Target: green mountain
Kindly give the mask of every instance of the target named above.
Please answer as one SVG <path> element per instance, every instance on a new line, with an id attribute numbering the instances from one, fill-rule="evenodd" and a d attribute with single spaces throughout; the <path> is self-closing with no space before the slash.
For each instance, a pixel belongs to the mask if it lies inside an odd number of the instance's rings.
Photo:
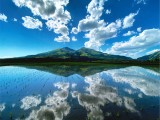
<path id="1" fill-rule="evenodd" d="M 137 60 L 148 61 L 159 61 L 160 59 L 160 51 L 158 51 L 152 54 L 143 56 L 139 58 L 137 58 Z"/>
<path id="2" fill-rule="evenodd" d="M 75 50 L 72 49 L 67 47 L 64 47 L 64 48 L 53 50 L 48 52 L 42 53 L 35 55 L 30 55 L 25 57 L 28 58 L 63 58 L 61 59 L 70 58 L 73 54 L 74 56 Z"/>
<path id="3" fill-rule="evenodd" d="M 63 59 L 90 59 L 105 60 L 131 60 L 131 58 L 123 56 L 116 55 L 112 55 L 105 53 L 100 52 L 92 49 L 86 48 L 84 47 L 78 50 L 74 50 L 70 48 L 66 47 L 60 49 L 58 49 L 51 51 L 35 55 L 26 56 L 25 58 L 48 58 Z"/>

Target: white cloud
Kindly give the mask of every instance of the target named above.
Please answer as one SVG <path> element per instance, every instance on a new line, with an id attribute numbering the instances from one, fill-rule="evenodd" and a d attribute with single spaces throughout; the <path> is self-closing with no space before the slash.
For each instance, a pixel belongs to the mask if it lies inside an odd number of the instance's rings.
<path id="1" fill-rule="evenodd" d="M 136 105 L 133 99 L 126 97 L 124 97 L 124 104 L 126 108 L 132 112 L 139 112 L 135 109 Z"/>
<path id="2" fill-rule="evenodd" d="M 111 38 L 113 38 L 117 36 L 119 30 L 120 31 L 123 27 L 123 29 L 126 28 L 133 26 L 134 21 L 135 21 L 134 17 L 139 13 L 139 9 L 136 13 L 132 13 L 127 16 L 123 20 L 117 19 L 116 21 L 109 24 L 107 24 L 104 20 L 100 20 L 100 16 L 101 16 L 102 13 L 98 15 L 99 17 L 92 17 L 92 15 L 87 15 L 85 19 L 81 20 L 78 25 L 78 30 L 80 31 L 89 32 L 85 34 L 85 38 L 89 38 L 89 41 L 85 42 L 85 47 L 90 48 L 97 50 L 100 50 L 100 47 L 105 44 L 105 41 Z M 132 30 L 132 33 L 131 31 L 128 33 L 124 35 L 128 35 L 135 34 Z M 104 4 L 103 2 L 102 6 Z"/>
<path id="3" fill-rule="evenodd" d="M 116 20 L 116 22 L 113 22 L 108 25 L 104 27 L 94 28 L 96 29 L 90 30 L 90 32 L 84 35 L 86 36 L 84 37 L 89 38 L 89 41 L 85 42 L 85 47 L 90 48 L 97 50 L 99 50 L 99 49 L 103 44 L 104 46 L 104 43 L 106 40 L 117 36 L 117 33 L 121 26 L 121 20 Z"/>
<path id="4" fill-rule="evenodd" d="M 128 93 L 129 94 L 134 94 L 136 92 L 134 92 L 130 89 L 125 88 L 124 91 Z"/>
<path id="5" fill-rule="evenodd" d="M 160 96 L 159 89 L 160 91 L 159 84 L 160 86 L 159 77 L 160 77 L 159 73 L 153 71 L 148 69 L 145 69 L 141 67 L 132 66 L 132 67 L 123 68 L 119 69 L 115 69 L 106 71 L 106 75 L 107 74 L 113 78 L 113 81 L 124 84 L 124 83 L 129 84 L 132 88 L 136 90 L 137 89 L 138 89 L 143 93 L 148 96 Z"/>
<path id="6" fill-rule="evenodd" d="M 84 81 L 90 86 L 86 87 L 86 92 L 88 93 L 79 93 L 75 91 L 72 94 L 73 97 L 77 97 L 78 99 L 78 101 L 81 106 L 85 107 L 88 112 L 88 114 L 87 116 L 92 119 L 104 120 L 103 112 L 100 106 L 104 106 L 106 104 L 111 102 L 115 102 L 120 105 L 120 100 L 122 104 L 122 100 L 118 97 L 117 92 L 115 89 L 109 86 L 102 84 L 102 80 L 103 81 L 99 73 L 96 74 L 91 76 L 86 76 Z"/>
<path id="7" fill-rule="evenodd" d="M 67 40 L 69 42 L 70 40 L 68 36 L 68 34 L 69 34 L 67 25 L 69 22 L 71 18 L 70 13 L 66 10 L 64 8 L 69 2 L 69 0 L 52 0 L 54 1 L 48 0 L 17 0 L 13 0 L 14 3 L 19 7 L 26 7 L 30 9 L 34 16 L 40 16 L 42 19 L 47 20 L 46 24 L 48 29 L 50 30 L 54 29 L 53 30 L 56 34 L 60 34 L 63 36 L 58 36 L 58 38 L 55 38 L 55 41 L 60 42 L 62 41 L 61 39 L 61 38 L 65 38 L 64 42 L 65 41 Z"/>
<path id="8" fill-rule="evenodd" d="M 101 1 L 95 0 L 90 0 L 92 1 L 88 4 L 87 8 L 87 12 L 88 14 L 85 18 L 85 19 L 80 20 L 78 26 L 78 32 L 82 32 L 80 31 L 86 32 L 90 32 L 84 35 L 86 36 L 84 37 L 89 38 L 89 41 L 85 42 L 85 47 L 96 49 L 99 49 L 99 46 L 100 46 L 104 43 L 102 43 L 98 40 L 96 41 L 95 39 L 97 38 L 92 38 L 90 37 L 94 37 L 95 32 L 101 33 L 101 35 L 96 34 L 95 36 L 100 39 L 104 39 L 100 37 L 105 37 L 105 36 L 104 32 L 109 28 L 104 28 L 106 24 L 104 21 L 105 20 L 100 20 L 100 18 L 102 15 L 102 14 L 104 7 L 103 8 L 104 4 L 107 0 L 99 0 Z M 96 43 L 98 46 L 95 46 Z"/>
<path id="9" fill-rule="evenodd" d="M 63 24 L 58 21 L 50 20 L 49 19 L 46 23 L 47 26 L 50 31 L 52 30 L 55 32 L 53 33 L 60 34 L 62 35 L 60 36 L 58 36 L 57 38 L 53 39 L 58 42 L 69 42 L 70 40 L 69 36 L 68 38 L 69 32 L 68 27 L 64 24 Z"/>
<path id="10" fill-rule="evenodd" d="M 41 100 L 40 96 L 28 96 L 26 97 L 21 100 L 22 104 L 20 107 L 25 110 L 27 110 L 33 107 L 34 107 L 38 106 L 41 102 Z"/>
<path id="11" fill-rule="evenodd" d="M 137 32 L 141 32 L 142 31 L 142 27 L 138 27 L 137 30 Z"/>
<path id="12" fill-rule="evenodd" d="M 70 13 L 62 7 L 58 10 L 57 9 L 53 17 L 53 18 L 47 21 L 46 24 L 49 30 L 53 30 L 55 33 L 60 34 L 62 35 L 60 36 L 58 36 L 58 38 L 53 39 L 58 42 L 69 42 L 70 40 L 69 36 L 68 38 L 69 33 L 69 29 L 68 29 L 67 25 L 71 18 Z"/>
<path id="13" fill-rule="evenodd" d="M 60 8 L 56 10 L 55 14 L 52 19 L 55 20 L 53 19 L 61 21 L 59 22 L 63 24 L 68 24 L 68 22 L 69 22 L 71 18 L 70 13 L 66 10 L 64 10 L 64 7 L 60 7 Z"/>
<path id="14" fill-rule="evenodd" d="M 25 7 L 29 8 L 34 15 L 41 16 L 43 20 L 44 19 L 48 20 L 48 19 L 53 17 L 54 13 L 60 10 L 62 6 L 64 6 L 68 4 L 69 2 L 69 0 L 52 1 L 50 0 L 13 0 L 13 1 L 15 4 L 16 5 L 19 7 Z"/>
<path id="15" fill-rule="evenodd" d="M 72 38 L 72 41 L 77 41 L 77 39 L 74 35 Z"/>
<path id="16" fill-rule="evenodd" d="M 138 96 L 139 98 L 143 98 L 143 97 L 142 93 L 139 93 Z"/>
<path id="17" fill-rule="evenodd" d="M 106 0 L 96 1 L 98 0 L 93 0 L 88 4 L 87 8 L 87 12 L 88 14 L 85 19 L 80 20 L 77 29 L 76 27 L 72 28 L 71 34 L 72 33 L 77 34 L 77 33 L 82 31 L 85 32 L 92 30 L 101 26 L 103 26 L 107 24 L 103 21 L 105 20 L 99 20 L 99 19 L 101 16 L 104 8 L 103 7 L 104 4 Z"/>
<path id="18" fill-rule="evenodd" d="M 101 108 L 102 107 L 107 104 L 112 103 L 116 103 L 116 105 L 121 107 L 124 105 L 125 108 L 132 112 L 138 112 L 135 108 L 136 104 L 134 102 L 131 98 L 124 98 L 126 99 L 131 103 L 127 104 L 125 99 L 118 95 L 117 90 L 117 89 L 113 87 L 103 83 L 103 76 L 109 75 L 107 73 L 107 71 L 99 73 L 90 76 L 86 76 L 84 79 L 84 81 L 89 85 L 85 88 L 87 93 L 80 93 L 76 91 L 73 91 L 72 93 L 72 97 L 74 98 L 78 98 L 78 101 L 80 105 L 84 107 L 87 111 L 87 116 L 92 119 L 104 120 L 104 114 Z"/>
<path id="19" fill-rule="evenodd" d="M 107 8 L 106 13 L 107 14 L 111 14 L 111 10 L 108 10 Z"/>
<path id="20" fill-rule="evenodd" d="M 85 47 L 90 48 L 97 50 L 100 50 L 100 47 L 105 44 L 105 41 L 111 38 L 112 38 L 116 37 L 119 31 L 123 28 L 127 28 L 133 26 L 134 21 L 135 21 L 134 17 L 138 14 L 139 11 L 136 12 L 138 13 L 132 13 L 124 18 L 123 23 L 122 20 L 118 19 L 114 22 L 112 22 L 109 24 L 105 22 L 106 21 L 100 19 L 100 18 L 102 15 L 104 8 L 104 3 L 108 0 L 102 0 L 100 1 L 96 0 L 92 0 L 87 7 L 87 11 L 88 13 L 85 18 L 85 19 L 80 20 L 77 28 L 74 29 L 79 29 L 76 31 L 81 32 L 81 31 L 86 32 L 85 34 L 85 38 L 89 38 L 89 41 L 88 41 L 84 43 Z M 106 10 L 106 11 L 109 15 L 111 12 L 111 10 Z"/>
<path id="21" fill-rule="evenodd" d="M 76 34 L 78 34 L 79 31 L 78 30 L 76 27 L 73 27 L 71 31 L 71 33 Z"/>
<path id="22" fill-rule="evenodd" d="M 58 24 L 60 23 L 54 24 L 54 21 L 50 20 L 46 22 L 46 26 L 47 25 L 49 30 L 54 30 L 55 33 L 64 35 L 68 35 L 69 34 L 68 29 L 68 27 L 63 24 Z"/>
<path id="23" fill-rule="evenodd" d="M 87 8 L 87 12 L 89 13 L 91 18 L 98 19 L 101 17 L 104 7 L 103 8 L 105 1 L 108 1 L 106 0 L 92 0 L 89 4 Z"/>
<path id="24" fill-rule="evenodd" d="M 67 90 L 69 87 L 69 83 L 61 82 L 59 82 L 53 85 L 56 87 L 58 87 L 58 89 L 65 90 Z"/>
<path id="25" fill-rule="evenodd" d="M 156 49 L 152 50 L 146 53 L 148 55 L 152 54 L 156 52 L 160 51 L 160 49 Z"/>
<path id="26" fill-rule="evenodd" d="M 5 108 L 5 104 L 3 103 L 4 104 L 0 104 L 0 112 L 2 112 Z"/>
<path id="27" fill-rule="evenodd" d="M 138 4 L 142 4 L 140 3 L 145 4 L 146 4 L 146 0 L 133 0 Z"/>
<path id="28" fill-rule="evenodd" d="M 53 40 L 56 40 L 54 41 L 61 42 L 70 42 L 70 38 L 67 36 L 59 36 Z"/>
<path id="29" fill-rule="evenodd" d="M 53 94 L 49 94 L 45 100 L 45 105 L 41 106 L 40 109 L 36 110 L 33 110 L 30 114 L 26 119 L 27 120 L 33 120 L 31 119 L 37 120 L 41 119 L 48 120 L 63 120 L 65 115 L 66 117 L 69 113 L 70 112 L 70 108 L 71 108 L 67 102 L 68 95 L 69 93 L 68 91 L 69 83 L 58 82 L 60 83 L 55 83 L 57 84 L 53 85 L 57 87 L 62 90 L 53 92 Z"/>
<path id="30" fill-rule="evenodd" d="M 71 88 L 74 88 L 78 85 L 75 83 L 74 82 L 71 86 L 73 87 Z"/>
<path id="31" fill-rule="evenodd" d="M 132 31 L 128 31 L 128 32 L 123 34 L 123 36 L 130 36 L 136 34 L 136 32 Z"/>
<path id="32" fill-rule="evenodd" d="M 131 37 L 128 41 L 120 42 L 115 42 L 111 48 L 105 51 L 108 53 L 122 55 L 124 55 L 132 57 L 137 57 L 138 54 L 143 51 L 146 50 L 146 49 L 154 46 L 160 44 L 160 29 L 147 29 L 145 30 L 137 36 L 135 36 Z"/>
<path id="33" fill-rule="evenodd" d="M 12 104 L 13 109 L 16 105 L 17 104 Z"/>
<path id="34" fill-rule="evenodd" d="M 29 16 L 24 16 L 26 17 L 22 17 L 22 20 L 25 22 L 22 23 L 24 27 L 28 28 L 29 29 L 37 29 L 41 30 L 42 26 L 42 22 L 37 19 L 35 19 Z"/>
<path id="35" fill-rule="evenodd" d="M 79 20 L 78 29 L 80 31 L 89 31 L 102 26 L 105 26 L 107 24 L 103 21 L 105 20 L 102 20 L 98 21 L 91 18 L 87 18 L 85 19 L 84 19 L 80 21 Z"/>
<path id="36" fill-rule="evenodd" d="M 123 22 L 123 26 L 124 30 L 126 28 L 132 27 L 134 22 L 135 22 L 135 21 L 134 17 L 140 12 L 138 11 L 135 13 L 131 13 L 127 16 L 124 18 Z"/>
<path id="37" fill-rule="evenodd" d="M 6 22 L 7 22 L 7 16 L 5 14 L 1 14 L 0 12 L 0 20 Z"/>
<path id="38" fill-rule="evenodd" d="M 13 21 L 17 22 L 17 19 L 15 18 L 14 17 Z"/>

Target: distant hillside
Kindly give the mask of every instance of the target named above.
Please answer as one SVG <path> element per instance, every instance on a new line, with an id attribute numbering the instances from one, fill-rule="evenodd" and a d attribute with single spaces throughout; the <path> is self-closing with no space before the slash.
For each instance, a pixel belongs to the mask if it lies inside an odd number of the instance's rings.
<path id="1" fill-rule="evenodd" d="M 159 61 L 160 59 L 160 51 L 158 51 L 152 54 L 143 56 L 137 59 L 137 60 L 148 61 Z"/>
<path id="2" fill-rule="evenodd" d="M 92 49 L 86 48 L 84 47 L 78 50 L 74 50 L 70 48 L 66 47 L 60 49 L 58 49 L 51 51 L 35 55 L 30 55 L 23 58 L 48 58 L 63 59 L 89 59 L 104 60 L 131 60 L 131 58 L 123 56 L 116 55 L 112 55 L 105 53 L 101 53 L 103 52 L 96 51 Z"/>
<path id="3" fill-rule="evenodd" d="M 64 47 L 64 48 L 53 50 L 48 52 L 42 53 L 35 55 L 31 55 L 24 57 L 27 58 L 63 58 L 64 59 L 69 57 L 73 55 L 75 51 L 75 50 L 72 49 L 67 47 Z"/>
<path id="4" fill-rule="evenodd" d="M 66 47 L 63 48 L 54 50 L 48 52 L 40 53 L 41 54 L 32 55 L 21 57 L 4 59 L 0 59 L 0 65 L 17 65 L 17 64 L 21 65 L 30 64 L 34 65 L 39 64 L 61 64 L 77 64 L 81 65 L 82 63 L 89 64 L 93 63 L 102 64 L 120 64 L 145 65 L 159 65 L 159 60 L 160 52 L 157 52 L 153 54 L 141 57 L 137 59 L 131 59 L 133 58 L 117 55 L 113 55 L 97 51 L 92 49 L 86 48 L 84 48 L 84 47 L 78 50 L 74 50 L 70 48 Z"/>

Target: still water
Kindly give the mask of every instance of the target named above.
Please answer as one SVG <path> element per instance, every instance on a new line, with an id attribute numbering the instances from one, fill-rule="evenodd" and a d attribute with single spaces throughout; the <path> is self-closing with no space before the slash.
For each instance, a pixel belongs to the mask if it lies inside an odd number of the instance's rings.
<path id="1" fill-rule="evenodd" d="M 68 120 L 134 120 L 159 120 L 160 116 L 160 74 L 158 68 L 145 68 L 137 66 L 126 66 L 116 67 L 110 66 L 106 67 L 102 66 L 85 66 L 81 67 L 77 66 L 20 66 L 2 66 L 0 69 L 0 120 Z"/>

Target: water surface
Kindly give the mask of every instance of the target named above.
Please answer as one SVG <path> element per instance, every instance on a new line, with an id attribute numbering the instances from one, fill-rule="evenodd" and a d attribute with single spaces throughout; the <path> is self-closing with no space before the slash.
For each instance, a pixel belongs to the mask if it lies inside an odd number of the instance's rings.
<path id="1" fill-rule="evenodd" d="M 128 66 L 130 67 L 122 66 L 110 66 L 106 67 L 102 66 L 87 66 L 83 67 L 75 66 L 11 66 L 2 66 L 0 69 L 0 120 L 7 120 L 11 119 L 24 120 L 81 120 L 105 120 L 109 119 L 124 120 L 155 120 L 159 118 L 160 102 L 159 104 L 160 96 L 160 73 L 158 72 L 158 68 L 154 69 L 135 66 Z"/>

